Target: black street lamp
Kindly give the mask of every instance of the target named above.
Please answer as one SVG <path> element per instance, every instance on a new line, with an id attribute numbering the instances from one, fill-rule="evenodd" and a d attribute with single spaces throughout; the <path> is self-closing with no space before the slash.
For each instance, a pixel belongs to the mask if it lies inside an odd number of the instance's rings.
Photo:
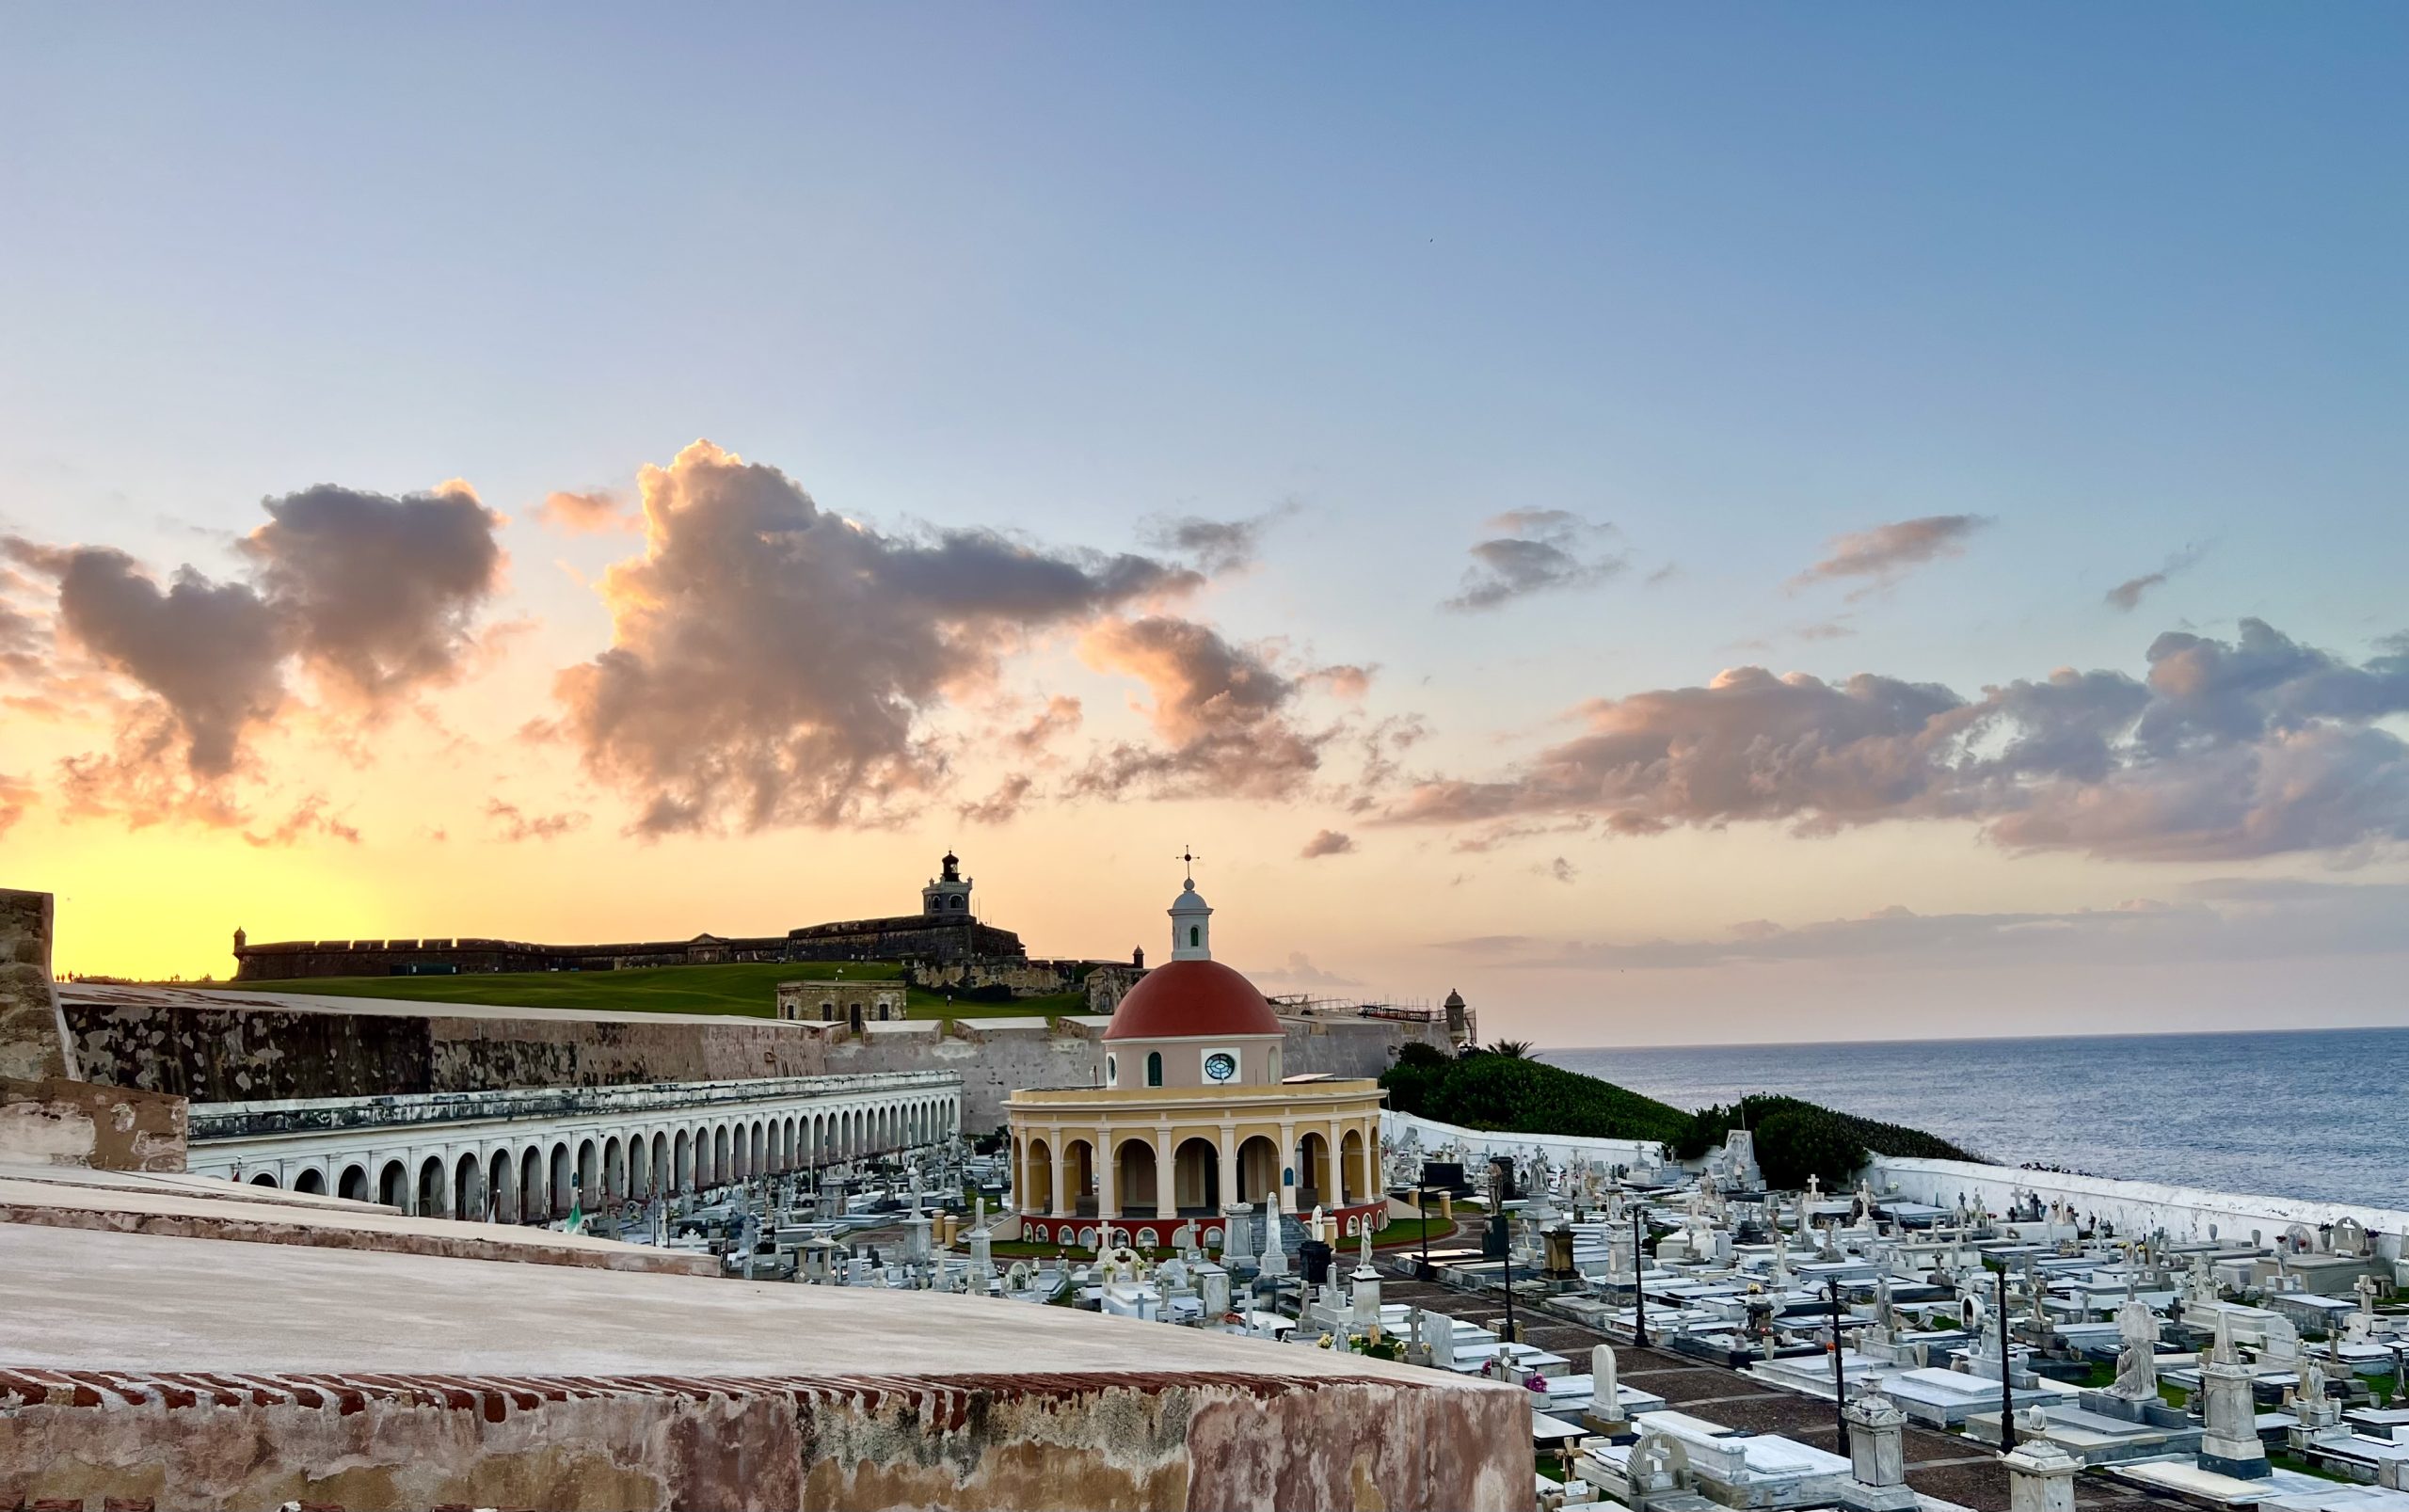
<path id="1" fill-rule="evenodd" d="M 2003 1259 L 1995 1270 L 1997 1307 L 2001 1350 L 2000 1377 L 2002 1453 L 2013 1453 L 2017 1447 L 2012 1390 L 2010 1340 L 2008 1328 L 2007 1289 L 2008 1270 Z M 1986 1269 L 1991 1268 L 1986 1261 Z"/>
<path id="2" fill-rule="evenodd" d="M 1634 1250 L 1634 1283 L 1635 1314 L 1634 1342 L 1635 1347 L 1646 1347 L 1649 1342 L 1646 1328 L 1643 1277 L 1644 1265 L 1644 1217 L 1640 1208 L 1635 1203 L 1633 1218 L 1635 1231 Z"/>
<path id="3" fill-rule="evenodd" d="M 1418 1221 L 1421 1225 L 1420 1243 L 1420 1265 L 1417 1280 L 1428 1282 L 1430 1279 L 1431 1269 L 1428 1255 L 1428 1187 L 1416 1186 Z"/>
<path id="4" fill-rule="evenodd" d="M 1844 1377 L 1842 1356 L 1842 1324 L 1839 1278 L 1835 1275 L 1827 1282 L 1830 1306 L 1832 1365 L 1835 1396 L 1836 1441 L 1838 1452 L 1844 1456 L 1848 1453 L 1848 1430 L 1843 1409 L 1845 1402 Z"/>

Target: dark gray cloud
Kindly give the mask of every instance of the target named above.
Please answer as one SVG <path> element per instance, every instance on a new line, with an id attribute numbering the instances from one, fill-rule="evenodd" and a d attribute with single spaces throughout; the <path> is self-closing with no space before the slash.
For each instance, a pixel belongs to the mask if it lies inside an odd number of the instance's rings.
<path id="1" fill-rule="evenodd" d="M 1307 731 L 1295 723 L 1294 707 L 1307 675 L 1284 676 L 1259 651 L 1231 644 L 1208 626 L 1166 615 L 1101 623 L 1085 637 L 1082 652 L 1099 668 L 1134 675 L 1146 683 L 1155 700 L 1147 713 L 1158 741 L 1148 747 L 1123 742 L 1096 753 L 1070 787 L 1075 795 L 1117 795 L 1136 788 L 1161 796 L 1284 797 L 1294 794 L 1315 776 L 1334 730 Z"/>
<path id="2" fill-rule="evenodd" d="M 263 597 L 290 622 L 292 645 L 324 687 L 369 706 L 380 706 L 418 689 L 455 679 L 471 645 L 471 622 L 502 584 L 504 559 L 495 534 L 501 521 L 462 484 L 397 498 L 326 485 L 263 502 L 271 518 L 242 542 Z"/>
<path id="3" fill-rule="evenodd" d="M 1295 503 L 1285 503 L 1252 517 L 1225 520 L 1192 515 L 1151 517 L 1141 526 L 1141 539 L 1148 545 L 1189 562 L 1204 573 L 1216 576 L 1252 565 L 1258 557 L 1262 536 L 1270 525 L 1297 512 Z"/>
<path id="4" fill-rule="evenodd" d="M 281 668 L 290 651 L 286 624 L 276 609 L 248 584 L 212 582 L 187 566 L 164 589 L 123 552 L 105 548 L 73 548 L 49 558 L 58 576 L 58 621 L 68 635 L 109 667 L 155 694 L 183 734 L 183 761 L 193 776 L 205 780 L 222 777 L 234 770 L 246 730 L 273 713 L 285 696 Z"/>
<path id="5" fill-rule="evenodd" d="M 1017 816 L 1034 787 L 1034 779 L 1025 773 L 1013 773 L 1004 778 L 986 798 L 956 805 L 957 812 L 964 820 L 975 824 L 991 825 L 1008 822 Z"/>
<path id="6" fill-rule="evenodd" d="M 1300 853 L 1301 859 L 1313 859 L 1352 852 L 1356 848 L 1351 836 L 1345 833 L 1324 828 L 1316 832 L 1305 844 Z"/>
<path id="7" fill-rule="evenodd" d="M 2011 850 L 2073 850 L 2132 859 L 2215 859 L 2338 849 L 2409 839 L 2409 745 L 2375 722 L 2409 711 L 2409 649 L 2395 641 L 2362 663 L 2298 645 L 2257 620 L 2244 620 L 2233 643 L 2172 632 L 2151 645 L 2146 680 L 2111 671 L 2073 672 L 1991 688 L 1973 700 L 1938 686 L 1863 673 L 1840 683 L 1743 666 L 1702 687 L 1652 691 L 1583 706 L 1588 729 L 1498 779 L 1424 781 L 1383 815 L 1389 821 L 1475 825 L 1508 835 L 1539 819 L 1591 820 L 1616 835 L 1770 820 L 1813 834 L 1888 820 L 1951 818 L 1976 822 L 1992 841 Z"/>
<path id="8" fill-rule="evenodd" d="M 2157 570 L 2129 580 L 2109 590 L 2105 596 L 2105 602 L 2110 606 L 2128 613 L 2137 608 L 2149 592 L 2164 584 L 2174 576 L 2188 569 L 2198 562 L 2205 553 L 2205 547 L 2188 546 L 2173 555 Z"/>
<path id="9" fill-rule="evenodd" d="M 985 530 L 947 531 L 921 539 L 891 536 L 823 510 L 788 476 L 699 441 L 640 477 L 648 532 L 645 552 L 609 569 L 601 589 L 614 619 L 612 646 L 555 679 L 564 731 L 579 745 L 588 771 L 636 798 L 639 832 L 883 821 L 910 808 L 943 777 L 945 755 L 921 727 L 921 716 L 948 695 L 992 681 L 999 655 L 1034 630 L 1082 626 L 1126 605 L 1196 587 L 1200 575 L 1144 556 L 1045 551 Z"/>
<path id="10" fill-rule="evenodd" d="M 1986 517 L 1969 515 L 1930 516 L 1888 523 L 1836 537 L 1827 545 L 1826 555 L 1795 577 L 1791 582 L 1794 589 L 1827 581 L 1861 580 L 1861 584 L 1847 597 L 1854 601 L 1891 585 L 1913 568 L 1940 558 L 1962 554 L 1969 537 L 1993 522 Z"/>
<path id="11" fill-rule="evenodd" d="M 99 804 L 109 789 L 143 788 L 128 765 L 176 759 L 193 779 L 213 783 L 236 770 L 247 732 L 274 714 L 286 698 L 286 665 L 297 660 L 326 693 L 374 713 L 414 691 L 456 677 L 473 644 L 470 622 L 500 586 L 503 559 L 493 533 L 499 522 L 463 485 L 396 499 L 327 485 L 263 501 L 270 520 L 238 543 L 248 581 L 215 581 L 186 565 L 164 586 L 127 553 L 101 546 L 55 547 L 14 538 L 0 543 L 8 558 L 56 583 L 56 627 L 68 641 L 152 695 L 157 708 L 136 711 L 110 755 L 87 757 L 76 782 L 84 803 Z M 153 810 L 166 795 L 155 792 L 140 807 Z"/>
<path id="12" fill-rule="evenodd" d="M 1489 611 L 1531 594 L 1590 587 L 1625 569 L 1627 557 L 1604 549 L 1613 528 L 1561 510 L 1513 510 L 1487 521 L 1487 528 L 1497 533 L 1468 549 L 1475 564 L 1466 570 L 1460 592 L 1444 605 L 1457 611 Z"/>

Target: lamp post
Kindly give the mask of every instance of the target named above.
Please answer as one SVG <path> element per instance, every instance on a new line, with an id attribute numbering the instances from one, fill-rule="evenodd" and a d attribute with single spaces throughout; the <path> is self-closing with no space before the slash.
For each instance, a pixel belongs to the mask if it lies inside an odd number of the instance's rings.
<path id="1" fill-rule="evenodd" d="M 1511 1240 L 1501 1257 L 1504 1280 L 1505 1312 L 1503 1339 L 1507 1342 L 1518 1342 L 1514 1329 L 1511 1267 Z"/>
<path id="2" fill-rule="evenodd" d="M 1649 1342 L 1646 1329 L 1644 1291 L 1642 1281 L 1644 1266 L 1644 1216 L 1638 1205 L 1635 1202 L 1633 1218 L 1635 1231 L 1634 1250 L 1634 1284 L 1635 1314 L 1634 1342 L 1635 1347 L 1646 1347 Z"/>
<path id="3" fill-rule="evenodd" d="M 1827 1281 L 1831 1320 L 1832 1367 L 1835 1395 L 1836 1438 L 1839 1453 L 1848 1455 L 1848 1428 L 1843 1409 L 1845 1404 L 1844 1375 L 1842 1358 L 1842 1328 L 1839 1277 L 1835 1276 Z"/>
<path id="4" fill-rule="evenodd" d="M 2001 1351 L 2000 1374 L 2002 1453 L 2013 1453 L 2017 1447 L 2012 1390 L 2007 1300 L 2008 1267 L 2003 1260 L 1997 1266 L 1995 1291 Z"/>
<path id="5" fill-rule="evenodd" d="M 1430 1279 L 1431 1272 L 1428 1255 L 1428 1187 L 1417 1184 L 1416 1189 L 1418 1220 L 1421 1226 L 1420 1242 L 1420 1260 L 1417 1280 L 1428 1282 Z"/>

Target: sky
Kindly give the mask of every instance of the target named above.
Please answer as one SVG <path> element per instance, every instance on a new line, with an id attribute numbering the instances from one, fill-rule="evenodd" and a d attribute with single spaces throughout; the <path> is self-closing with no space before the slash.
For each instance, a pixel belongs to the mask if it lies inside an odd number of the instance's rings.
<path id="1" fill-rule="evenodd" d="M 566 942 L 751 932 L 911 910 L 943 851 L 962 853 L 983 915 L 1049 957 L 1156 951 L 1189 846 L 1224 958 L 1276 992 L 1475 1003 L 1486 1032 L 1575 1046 L 2408 1023 L 2409 357 L 2408 11 L 2337 7 L 1297 8 L 33 8 L 0 17 L 0 883 L 59 894 L 61 970 L 223 977 L 235 927 L 256 939 L 487 935 Z"/>

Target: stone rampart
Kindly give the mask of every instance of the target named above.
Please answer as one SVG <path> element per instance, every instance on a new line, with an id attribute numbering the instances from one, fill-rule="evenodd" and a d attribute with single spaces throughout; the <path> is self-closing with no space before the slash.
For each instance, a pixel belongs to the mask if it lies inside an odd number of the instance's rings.
<path id="1" fill-rule="evenodd" d="M 281 1003 L 276 995 L 77 984 L 64 993 L 65 1017 L 90 1078 L 212 1103 L 343 1097 L 929 1070 L 956 1072 L 964 1080 L 963 1128 L 976 1134 L 1003 1127 L 1005 1101 L 1017 1090 L 1101 1086 L 1103 1018 L 962 1018 L 924 1033 L 873 1032 L 855 1037 L 767 1018 L 426 1007 L 382 1002 L 347 1011 L 343 998 Z M 1447 1049 L 1444 1024 L 1328 1015 L 1282 1017 L 1285 1074 L 1377 1079 L 1407 1042 Z"/>
<path id="2" fill-rule="evenodd" d="M 920 915 L 812 925 L 778 936 L 726 938 L 705 934 L 686 940 L 564 945 L 477 938 L 376 939 L 237 943 L 236 981 L 290 980 L 332 977 L 375 977 L 414 974 L 533 972 L 590 972 L 691 964 L 918 959 L 946 963 L 970 959 L 1018 960 L 1026 955 L 1016 933 L 967 919 L 936 921 Z"/>

